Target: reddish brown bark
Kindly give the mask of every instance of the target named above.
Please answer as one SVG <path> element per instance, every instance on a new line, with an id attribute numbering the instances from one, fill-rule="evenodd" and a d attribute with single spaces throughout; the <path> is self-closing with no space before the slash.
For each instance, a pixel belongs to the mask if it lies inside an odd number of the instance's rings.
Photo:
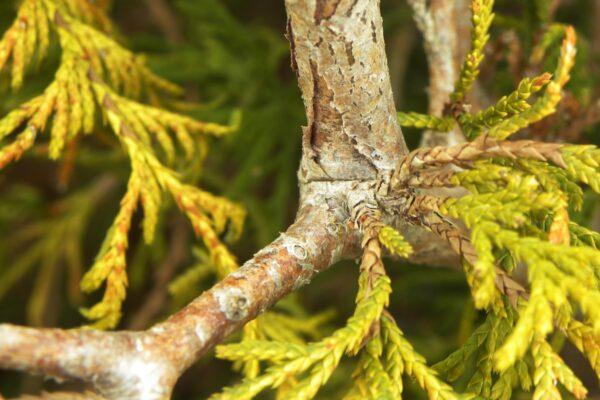
<path id="1" fill-rule="evenodd" d="M 313 276 L 342 258 L 358 258 L 360 245 L 359 233 L 350 216 L 350 210 L 362 202 L 377 204 L 377 196 L 385 196 L 391 176 L 399 158 L 407 152 L 396 117 L 385 54 L 381 17 L 378 0 L 285 0 L 289 18 L 288 31 L 292 56 L 292 67 L 296 69 L 306 109 L 308 124 L 304 129 L 303 152 L 299 175 L 301 206 L 295 223 L 275 241 L 260 251 L 239 269 L 165 321 L 145 331 L 103 332 L 88 330 L 36 329 L 0 324 L 0 366 L 63 379 L 78 379 L 87 382 L 104 397 L 115 399 L 168 399 L 177 378 L 209 349 L 292 291 L 309 282 Z M 459 261 L 448 245 L 429 232 L 393 215 L 383 215 L 383 221 L 397 226 L 414 246 L 413 261 L 441 265 Z"/>

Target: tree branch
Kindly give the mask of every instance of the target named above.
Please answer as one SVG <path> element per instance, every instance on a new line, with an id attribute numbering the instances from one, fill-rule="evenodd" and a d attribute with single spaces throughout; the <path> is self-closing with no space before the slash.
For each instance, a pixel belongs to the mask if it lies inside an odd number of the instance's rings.
<path id="1" fill-rule="evenodd" d="M 0 366 L 63 379 L 78 379 L 89 383 L 102 395 L 110 399 L 168 399 L 178 377 L 208 350 L 291 292 L 309 282 L 315 274 L 343 258 L 357 258 L 360 254 L 359 233 L 349 214 L 348 199 L 367 199 L 376 205 L 376 193 L 384 193 L 397 161 L 407 150 L 397 121 L 388 72 L 378 0 L 286 0 L 288 15 L 288 36 L 291 45 L 292 65 L 297 72 L 307 114 L 308 125 L 304 128 L 303 155 L 299 173 L 301 206 L 295 223 L 275 241 L 260 251 L 240 268 L 165 321 L 145 331 L 103 332 L 88 330 L 33 329 L 6 324 L 0 325 Z M 434 239 L 434 234 L 411 224 L 396 215 L 382 215 L 384 222 L 395 225 L 410 241 L 415 251 L 412 261 L 442 265 L 458 259 L 442 239 Z"/>
<path id="2" fill-rule="evenodd" d="M 164 0 L 145 0 L 145 4 L 150 12 L 155 22 L 166 36 L 169 41 L 174 44 L 181 43 L 183 40 L 183 31 L 180 22 L 168 3 Z"/>
<path id="3" fill-rule="evenodd" d="M 127 326 L 131 330 L 140 330 L 148 327 L 150 324 L 162 310 L 168 298 L 167 287 L 173 276 L 178 265 L 185 261 L 189 254 L 189 249 L 190 245 L 188 236 L 186 221 L 178 216 L 172 220 L 172 228 L 166 258 L 156 268 L 153 288 L 148 295 L 139 311 L 134 315 Z"/>
<path id="4" fill-rule="evenodd" d="M 378 174 L 392 169 L 396 158 L 407 151 L 396 117 L 383 38 L 383 29 L 378 0 L 286 0 L 286 7 L 288 14 L 287 35 L 291 45 L 292 68 L 296 71 L 305 104 L 308 124 L 303 131 L 303 155 L 299 177 L 302 182 L 321 180 L 373 180 Z"/>
<path id="5" fill-rule="evenodd" d="M 113 399 L 168 399 L 177 379 L 183 371 L 226 336 L 294 290 L 310 281 L 314 274 L 326 268 L 343 256 L 356 256 L 358 252 L 358 240 L 353 230 L 347 230 L 341 222 L 332 218 L 329 207 L 335 206 L 331 203 L 326 207 L 307 206 L 300 211 L 297 221 L 274 242 L 259 252 L 240 269 L 223 280 L 166 321 L 144 332 L 104 332 L 89 330 L 34 329 L 5 324 L 0 325 L 0 367 L 26 371 L 62 379 L 78 379 L 91 383 L 103 396 Z"/>
<path id="6" fill-rule="evenodd" d="M 465 20 L 469 21 L 465 0 L 432 0 L 427 8 L 425 0 L 409 0 L 408 2 L 413 11 L 413 18 L 417 26 L 422 33 L 429 70 L 429 101 L 428 114 L 435 116 L 441 116 L 449 102 L 451 93 L 458 75 L 458 68 L 463 50 L 458 48 L 458 43 L 469 43 L 468 32 L 465 28 Z M 429 147 L 434 146 L 454 145 L 464 141 L 464 137 L 458 128 L 451 131 L 442 133 L 433 131 L 426 131 L 422 137 L 421 146 Z"/>

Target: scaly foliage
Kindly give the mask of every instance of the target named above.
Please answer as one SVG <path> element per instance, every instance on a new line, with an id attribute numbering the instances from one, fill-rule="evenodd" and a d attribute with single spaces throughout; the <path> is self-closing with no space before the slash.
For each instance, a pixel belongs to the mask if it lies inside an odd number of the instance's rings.
<path id="1" fill-rule="evenodd" d="M 356 358 L 352 387 L 345 398 L 412 398 L 411 387 L 404 385 L 403 376 L 410 376 L 431 399 L 485 398 L 506 400 L 517 396 L 516 390 L 533 391 L 534 398 L 560 398 L 559 383 L 577 398 L 585 398 L 587 390 L 550 344 L 549 334 L 564 334 L 586 358 L 600 378 L 599 314 L 599 234 L 572 221 L 573 213 L 587 205 L 581 183 L 600 191 L 600 152 L 595 146 L 547 145 L 531 141 L 513 142 L 504 140 L 555 112 L 575 66 L 575 36 L 573 28 L 552 22 L 552 1 L 536 0 L 532 6 L 540 39 L 531 49 L 530 70 L 548 69 L 542 62 L 560 52 L 558 67 L 535 77 L 514 76 L 517 88 L 486 109 L 468 113 L 467 94 L 479 74 L 492 17 L 492 1 L 473 0 L 471 45 L 451 99 L 457 115 L 437 117 L 414 113 L 397 113 L 401 125 L 444 132 L 460 128 L 471 142 L 460 148 L 421 149 L 406 159 L 399 182 L 427 189 L 448 186 L 462 187 L 470 193 L 449 199 L 410 196 L 417 211 L 412 220 L 442 234 L 465 258 L 465 272 L 476 306 L 487 313 L 485 320 L 449 357 L 431 367 L 410 343 L 386 309 L 392 288 L 380 258 L 381 245 L 400 257 L 410 256 L 411 246 L 396 230 L 383 224 L 372 210 L 360 211 L 366 220 L 354 219 L 363 234 L 363 253 L 355 312 L 346 325 L 322 339 L 322 325 L 330 313 L 306 316 L 292 299 L 281 301 L 276 312 L 268 312 L 245 326 L 241 342 L 217 347 L 217 356 L 232 361 L 247 379 L 215 398 L 250 398 L 269 387 L 277 388 L 277 398 L 313 398 L 337 368 L 343 368 L 344 355 Z M 184 182 L 183 165 L 205 158 L 207 133 L 219 136 L 237 128 L 237 118 L 228 126 L 205 123 L 167 111 L 158 105 L 167 103 L 181 110 L 201 109 L 163 98 L 180 93 L 180 89 L 154 75 L 140 58 L 113 41 L 114 30 L 104 12 L 109 1 L 23 0 L 16 19 L 0 43 L 0 68 L 8 71 L 11 88 L 20 89 L 27 74 L 46 58 L 50 44 L 57 38 L 62 58 L 51 85 L 0 120 L 0 138 L 15 137 L 0 149 L 0 168 L 20 158 L 49 134 L 47 153 L 53 159 L 66 158 L 82 132 L 102 135 L 100 118 L 111 128 L 129 160 L 131 172 L 121 206 L 93 266 L 80 283 L 85 292 L 106 285 L 103 301 L 82 311 L 100 327 L 114 326 L 119 320 L 128 280 L 126 273 L 130 229 L 138 204 L 143 210 L 142 231 L 146 243 L 156 241 L 167 193 L 188 218 L 204 246 L 195 250 L 197 261 L 170 284 L 169 290 L 180 305 L 197 294 L 208 277 L 219 279 L 238 267 L 223 241 L 239 237 L 244 213 L 238 206 Z M 225 96 L 240 96 L 244 102 L 256 92 L 268 92 L 258 77 L 250 90 L 240 90 L 241 82 L 263 70 L 275 76 L 285 49 L 264 31 L 254 43 L 218 1 L 179 2 L 190 20 L 212 21 L 191 26 L 202 53 L 199 71 L 179 71 L 179 58 L 161 57 L 158 63 L 175 75 L 198 74 L 225 79 L 232 88 Z M 49 280 L 58 258 L 65 258 L 72 282 L 80 278 L 78 242 L 60 241 L 60 237 L 78 237 L 100 201 L 102 181 L 65 198 L 54 214 L 12 239 L 16 243 L 34 241 L 30 251 L 4 273 L 0 294 L 42 259 L 30 308 L 30 323 L 40 323 Z M 268 149 L 285 146 L 280 158 L 292 160 L 297 141 L 265 134 L 259 140 L 246 134 L 239 138 L 243 173 L 224 189 L 237 196 L 249 188 L 251 175 L 273 173 L 280 163 L 261 163 Z M 273 205 L 250 204 L 261 241 L 278 230 L 263 220 L 281 218 L 291 190 L 277 189 Z M 251 113 L 250 131 L 274 130 L 302 117 L 281 112 L 280 104 L 268 104 Z M 268 49 L 260 62 L 243 64 L 231 54 L 245 54 L 248 48 Z M 528 277 L 527 289 L 509 292 L 512 278 L 522 274 Z M 463 378 L 466 394 L 458 394 L 448 383 Z M 211 94 L 218 94 L 216 104 L 223 103 L 219 86 Z M 518 33 L 530 31 L 517 23 Z M 452 221 L 459 218 L 468 230 Z M 212 185 L 220 179 L 208 176 Z M 278 218 L 271 218 L 276 207 Z"/>
<path id="2" fill-rule="evenodd" d="M 421 114 L 413 112 L 406 113 L 402 112 L 397 113 L 399 124 L 404 127 L 413 127 L 421 129 L 430 129 L 441 132 L 447 132 L 451 130 L 455 123 L 453 119 L 446 117 L 436 117 L 424 114 Z"/>
<path id="3" fill-rule="evenodd" d="M 488 30 L 494 17 L 492 11 L 494 0 L 473 0 L 471 4 L 472 16 L 471 49 L 466 56 L 460 71 L 460 75 L 450 99 L 456 102 L 463 100 L 466 94 L 471 88 L 479 72 L 479 66 L 484 57 L 483 53 L 483 49 L 489 38 Z"/>
<path id="4" fill-rule="evenodd" d="M 501 98 L 494 106 L 475 113 L 466 113 L 465 96 L 477 75 L 492 13 L 481 2 L 473 1 L 473 19 L 472 48 L 464 64 L 452 98 L 460 112 L 455 117 L 464 134 L 472 142 L 444 148 L 417 149 L 400 161 L 391 182 L 398 187 L 416 183 L 423 187 L 455 186 L 467 189 L 469 194 L 443 199 L 422 197 L 413 201 L 413 216 L 447 240 L 465 259 L 465 272 L 476 307 L 487 311 L 487 318 L 458 349 L 436 365 L 435 369 L 446 374 L 448 380 L 453 381 L 464 375 L 470 375 L 466 391 L 485 398 L 511 399 L 514 389 L 532 390 L 534 399 L 561 399 L 559 383 L 576 398 L 584 399 L 588 391 L 548 342 L 548 335 L 562 331 L 588 359 L 598 375 L 597 356 L 600 328 L 600 253 L 597 248 L 598 234 L 571 221 L 570 210 L 578 211 L 583 205 L 583 192 L 579 185 L 585 184 L 597 193 L 600 189 L 600 150 L 593 146 L 540 143 L 533 141 L 505 141 L 508 137 L 555 112 L 573 68 L 576 52 L 575 30 L 570 26 L 548 25 L 531 59 L 538 64 L 554 42 L 562 37 L 558 62 L 554 74 L 544 73 L 535 78 L 523 78 L 514 92 Z M 528 290 L 512 280 L 516 270 L 527 271 Z M 540 21 L 549 19 L 549 2 L 537 2 Z M 467 229 L 461 227 L 439 215 L 461 220 Z M 526 101 L 539 91 L 537 98 L 531 104 Z M 419 121 L 433 121 L 427 116 L 419 116 Z M 473 371 L 465 367 L 472 362 L 476 363 Z"/>
<path id="5" fill-rule="evenodd" d="M 401 257 L 407 257 L 413 252 L 412 248 L 402 235 L 393 228 L 389 226 L 383 226 L 379 234 L 379 238 L 380 242 L 394 254 Z"/>
<path id="6" fill-rule="evenodd" d="M 565 168 L 567 174 L 562 176 L 555 173 L 552 166 L 539 163 L 536 175 L 532 175 L 527 163 L 511 160 L 511 155 L 499 165 L 492 163 L 476 163 L 470 170 L 456 174 L 453 180 L 455 184 L 469 188 L 472 194 L 456 199 L 448 199 L 440 208 L 441 212 L 462 220 L 470 230 L 470 241 L 478 256 L 473 268 L 465 269 L 477 307 L 488 309 L 499 315 L 511 315 L 503 304 L 497 282 L 497 255 L 507 251 L 515 264 L 524 263 L 528 270 L 530 293 L 528 300 L 520 299 L 517 317 L 497 344 L 489 348 L 485 360 L 485 369 L 491 371 L 491 366 L 503 373 L 510 373 L 529 349 L 535 362 L 534 385 L 536 387 L 534 397 L 559 396 L 554 382 L 559 381 L 578 398 L 584 398 L 587 392 L 573 373 L 551 349 L 544 338 L 555 330 L 555 326 L 561 329 L 580 324 L 575 318 L 574 305 L 584 314 L 584 325 L 594 332 L 600 332 L 600 317 L 597 306 L 600 302 L 600 254 L 595 246 L 594 235 L 570 222 L 567 210 L 570 194 L 556 177 L 567 178 L 571 183 L 583 182 L 598 190 L 598 148 L 564 146 L 554 151 L 560 154 L 559 164 Z M 477 335 L 446 362 L 446 370 L 456 366 L 456 360 L 469 357 L 477 343 L 481 343 Z M 580 340 L 579 345 L 590 360 L 595 364 L 595 352 L 593 348 L 583 349 Z M 482 393 L 492 393 L 492 381 L 488 376 Z M 539 170 L 547 169 L 544 183 L 538 182 Z M 571 245 L 571 235 L 582 238 Z M 506 397 L 507 389 L 503 389 L 501 393 Z M 473 392 L 481 393 L 481 386 Z"/>
<path id="7" fill-rule="evenodd" d="M 327 382 L 344 355 L 359 356 L 359 362 L 353 375 L 355 384 L 347 397 L 366 396 L 370 398 L 399 398 L 402 391 L 401 375 L 406 374 L 413 377 L 432 398 L 451 399 L 459 398 L 452 388 L 438 379 L 436 372 L 427 366 L 423 357 L 417 353 L 405 338 L 393 319 L 385 311 L 391 290 L 389 277 L 385 273 L 381 259 L 381 238 L 393 252 L 402 251 L 399 255 L 406 255 L 410 246 L 391 228 L 382 224 L 377 213 L 366 207 L 358 211 L 356 220 L 363 233 L 363 252 L 355 312 L 348 320 L 346 326 L 337 330 L 331 335 L 315 343 L 301 344 L 278 341 L 250 341 L 217 347 L 217 357 L 240 361 L 262 360 L 274 364 L 261 375 L 246 379 L 236 386 L 226 389 L 220 394 L 214 395 L 212 399 L 249 399 L 269 387 L 277 388 L 286 383 L 285 398 L 312 399 L 321 387 Z M 301 376 L 305 377 L 298 380 L 292 378 Z"/>
<path id="8" fill-rule="evenodd" d="M 492 127 L 497 125 L 509 115 L 515 115 L 523 112 L 531 107 L 527 101 L 529 97 L 542 89 L 550 81 L 551 77 L 550 73 L 545 73 L 533 79 L 525 78 L 520 82 L 517 89 L 508 96 L 503 96 L 495 105 L 490 107 L 485 110 L 479 111 L 472 116 L 465 113 L 460 116 L 460 124 L 463 131 L 467 138 L 472 139 L 478 136 L 483 129 Z"/>
<path id="9" fill-rule="evenodd" d="M 141 202 L 144 212 L 143 231 L 147 243 L 152 242 L 162 200 L 162 192 L 170 193 L 191 222 L 197 235 L 202 238 L 215 264 L 226 272 L 237 268 L 236 261 L 219 239 L 229 222 L 239 236 L 245 213 L 239 206 L 182 182 L 175 171 L 165 165 L 174 163 L 176 151 L 173 135 L 188 159 L 204 152 L 203 134 L 224 135 L 238 128 L 240 116 L 235 116 L 230 127 L 202 122 L 142 103 L 144 99 L 155 100 L 159 94 L 178 94 L 181 89 L 151 73 L 141 59 L 119 45 L 109 35 L 112 28 L 102 8 L 94 4 L 75 0 L 47 1 L 25 0 L 20 6 L 16 20 L 0 42 L 0 69 L 11 65 L 11 85 L 15 90 L 20 88 L 27 70 L 46 57 L 52 33 L 57 36 L 61 52 L 61 60 L 54 79 L 42 94 L 28 101 L 0 120 L 0 138 L 15 134 L 16 140 L 0 149 L 0 167 L 17 159 L 37 141 L 41 133 L 50 125 L 48 153 L 53 160 L 61 157 L 65 146 L 82 133 L 92 133 L 100 124 L 95 114 L 100 113 L 117 137 L 130 159 L 132 173 L 118 213 L 93 266 L 82 279 L 81 287 L 84 292 L 94 291 L 106 282 L 103 300 L 91 308 L 81 310 L 96 328 L 112 328 L 118 323 L 127 285 L 126 256 L 130 226 L 137 205 Z M 167 162 L 160 160 L 160 152 Z"/>
<path id="10" fill-rule="evenodd" d="M 523 112 L 506 119 L 490 128 L 488 134 L 494 138 L 503 139 L 555 112 L 556 106 L 561 99 L 561 90 L 568 81 L 570 77 L 570 72 L 573 66 L 575 60 L 576 48 L 575 44 L 576 38 L 574 29 L 570 26 L 564 27 L 564 39 L 562 43 L 560 58 L 552 79 L 547 85 L 543 95 L 534 102 L 532 106 Z"/>

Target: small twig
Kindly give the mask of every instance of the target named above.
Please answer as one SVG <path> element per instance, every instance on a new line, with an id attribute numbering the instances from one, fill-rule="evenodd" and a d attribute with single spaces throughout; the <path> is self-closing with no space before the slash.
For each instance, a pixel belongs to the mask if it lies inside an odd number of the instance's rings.
<path id="1" fill-rule="evenodd" d="M 128 325 L 128 329 L 133 330 L 138 330 L 147 328 L 150 324 L 163 309 L 167 299 L 167 286 L 174 274 L 176 269 L 187 257 L 189 253 L 189 240 L 186 226 L 186 221 L 179 217 L 175 217 L 172 224 L 172 231 L 169 244 L 167 251 L 167 257 L 156 269 L 153 289 L 152 289 L 140 310 L 132 317 Z"/>
<path id="2" fill-rule="evenodd" d="M 35 329 L 0 323 L 0 368 L 15 369 L 62 379 L 76 379 L 92 384 L 99 394 L 111 399 L 163 399 L 168 398 L 177 379 L 189 366 L 222 339 L 271 306 L 288 293 L 309 282 L 315 274 L 331 265 L 341 257 L 356 257 L 357 240 L 354 230 L 346 229 L 342 223 L 331 216 L 329 206 L 316 206 L 311 204 L 323 204 L 323 200 L 315 199 L 300 211 L 296 222 L 276 240 L 257 254 L 240 268 L 167 320 L 144 332 L 106 332 L 89 330 Z"/>
<path id="3" fill-rule="evenodd" d="M 413 18 L 424 39 L 424 45 L 429 67 L 429 114 L 436 116 L 441 116 L 445 106 L 454 87 L 454 82 L 456 75 L 456 69 L 454 65 L 453 50 L 456 42 L 454 20 L 454 8 L 453 1 L 440 0 L 433 2 L 428 9 L 425 0 L 409 0 L 408 2 L 413 11 Z"/>
<path id="4" fill-rule="evenodd" d="M 584 131 L 599 122 L 600 122 L 600 99 L 598 99 L 582 110 L 579 116 L 572 120 L 566 128 L 561 131 L 560 135 L 562 140 L 566 142 L 575 143 L 579 141 Z"/>
<path id="5" fill-rule="evenodd" d="M 457 254 L 461 255 L 466 262 L 470 265 L 475 265 L 477 262 L 477 254 L 470 241 L 466 228 L 462 228 L 458 225 L 434 212 L 425 209 L 425 213 L 421 217 L 421 222 L 435 233 L 448 242 Z M 528 298 L 529 294 L 527 290 L 504 270 L 496 265 L 495 271 L 496 273 L 495 285 L 499 291 L 507 296 L 512 305 L 516 308 L 517 304 L 519 298 Z"/>
<path id="6" fill-rule="evenodd" d="M 427 9 L 425 0 L 408 0 L 409 5 L 413 8 L 413 18 L 417 26 L 424 36 L 424 45 L 429 68 L 429 102 L 428 113 L 433 116 L 441 116 L 448 102 L 456 80 L 458 63 L 456 47 L 458 41 L 459 29 L 456 19 L 461 17 L 460 13 L 457 13 L 455 1 L 441 0 L 433 0 Z M 444 133 L 429 131 L 424 132 L 421 142 L 421 146 L 452 145 L 463 142 L 465 138 L 457 127 L 450 132 Z"/>
<path id="7" fill-rule="evenodd" d="M 494 139 L 486 135 L 482 135 L 472 142 L 464 143 L 450 147 L 440 146 L 429 148 L 419 148 L 400 159 L 394 174 L 391 179 L 391 187 L 404 187 L 407 181 L 413 177 L 416 171 L 423 170 L 427 168 L 448 165 L 454 165 L 460 167 L 470 167 L 472 162 L 480 159 L 492 157 L 500 157 L 512 159 L 530 159 L 542 161 L 550 161 L 558 166 L 566 168 L 559 150 L 564 144 L 539 142 L 529 140 L 513 141 L 502 141 Z"/>
<path id="8" fill-rule="evenodd" d="M 385 268 L 382 259 L 382 249 L 379 234 L 383 225 L 381 221 L 381 214 L 376 205 L 366 202 L 362 202 L 352 208 L 352 218 L 362 234 L 361 246 L 362 250 L 362 254 L 360 266 L 361 271 L 366 271 L 368 277 L 367 285 L 362 296 L 366 299 L 372 291 L 374 283 L 378 278 L 386 275 Z M 380 331 L 380 320 L 375 320 L 369 328 L 369 334 L 364 338 L 360 347 L 362 347 L 372 339 Z"/>
<path id="9" fill-rule="evenodd" d="M 184 38 L 182 29 L 181 28 L 181 24 L 177 17 L 169 5 L 163 0 L 145 0 L 145 3 L 149 10 L 154 20 L 170 42 L 176 44 L 182 42 Z"/>
<path id="10" fill-rule="evenodd" d="M 424 45 L 428 58 L 433 59 L 437 57 L 437 52 L 439 52 L 440 45 L 437 37 L 435 24 L 430 11 L 427 7 L 425 0 L 407 0 L 408 3 L 412 9 L 413 13 L 413 18 L 417 27 L 422 34 L 424 39 Z"/>

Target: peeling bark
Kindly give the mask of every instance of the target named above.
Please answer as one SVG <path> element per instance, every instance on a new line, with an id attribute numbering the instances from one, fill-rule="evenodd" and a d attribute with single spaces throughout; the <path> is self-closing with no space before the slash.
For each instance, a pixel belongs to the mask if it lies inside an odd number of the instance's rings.
<path id="1" fill-rule="evenodd" d="M 296 222 L 274 242 L 263 249 L 237 271 L 226 278 L 167 320 L 144 332 L 105 332 L 90 330 L 35 329 L 5 324 L 0 325 L 0 366 L 61 379 L 79 379 L 90 383 L 107 399 L 168 399 L 177 379 L 190 365 L 226 336 L 291 292 L 309 282 L 315 274 L 344 257 L 358 256 L 358 238 L 353 230 L 347 229 L 340 220 L 333 217 L 335 204 L 330 202 L 322 206 L 309 206 L 302 209 Z"/>
<path id="2" fill-rule="evenodd" d="M 287 0 L 286 5 L 289 20 L 288 37 L 292 45 L 293 65 L 297 66 L 297 74 L 305 105 L 308 124 L 303 130 L 304 155 L 299 173 L 300 183 L 323 180 L 365 180 L 376 179 L 377 175 L 393 168 L 394 160 L 407 151 L 396 117 L 385 52 L 382 23 L 378 0 Z"/>
<path id="3" fill-rule="evenodd" d="M 382 221 L 398 228 L 412 244 L 415 252 L 410 261 L 438 265 L 459 264 L 459 259 L 446 242 L 425 229 L 412 225 L 402 214 L 413 191 L 410 187 L 396 194 L 400 200 L 391 201 L 389 181 L 399 160 L 407 151 L 397 120 L 390 83 L 378 0 L 285 0 L 288 16 L 287 35 L 291 46 L 292 67 L 297 73 L 307 115 L 307 125 L 303 130 L 303 155 L 299 172 L 301 204 L 296 221 L 275 241 L 260 251 L 240 268 L 165 321 L 145 331 L 102 332 L 89 330 L 34 329 L 5 324 L 0 325 L 0 367 L 65 379 L 78 379 L 91 384 L 99 394 L 110 399 L 165 399 L 170 397 L 172 389 L 179 376 L 208 350 L 291 292 L 308 283 L 316 274 L 342 259 L 359 257 L 360 234 L 349 212 L 359 203 L 366 202 L 382 211 Z"/>

